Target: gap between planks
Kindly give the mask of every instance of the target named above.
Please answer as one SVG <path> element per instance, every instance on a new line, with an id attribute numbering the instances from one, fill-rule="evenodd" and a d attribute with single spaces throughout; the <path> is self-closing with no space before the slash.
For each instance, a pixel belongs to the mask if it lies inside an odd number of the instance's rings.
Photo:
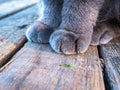
<path id="1" fill-rule="evenodd" d="M 10 1 L 0 4 L 0 19 L 2 19 L 6 17 L 16 13 L 29 7 L 36 4 L 38 1 L 39 0 L 12 0 L 14 1 Z"/>
<path id="2" fill-rule="evenodd" d="M 23 44 L 24 46 L 25 40 L 26 42 L 25 36 L 25 32 L 27 28 L 27 26 L 34 22 L 36 20 L 37 16 L 37 8 L 38 7 L 35 6 L 31 7 L 14 15 L 10 16 L 7 18 L 1 20 L 0 23 L 0 68 L 7 60 L 7 59 L 11 57 L 12 55 L 13 57 L 13 53 L 14 53 L 19 49 L 20 49 Z"/>
<path id="3" fill-rule="evenodd" d="M 104 90 L 104 83 L 103 79 L 102 70 L 99 59 L 96 47 L 90 47 L 90 49 L 84 54 L 79 55 L 67 56 L 56 54 L 52 51 L 48 45 L 43 45 L 33 44 L 28 42 L 13 58 L 10 62 L 0 69 L 0 86 L 1 90 L 6 88 L 11 90 L 18 89 L 43 89 L 45 88 L 49 90 L 52 89 L 58 89 L 66 90 L 75 89 L 82 90 L 86 89 L 99 90 Z M 8 58 L 6 51 L 11 53 L 11 57 L 13 50 L 8 50 L 13 47 L 18 47 L 18 46 L 24 37 L 24 34 L 23 34 L 26 28 L 21 29 L 23 30 L 17 28 L 17 30 L 12 28 L 16 26 L 27 25 L 34 21 L 34 18 L 36 15 L 35 9 L 31 8 L 23 11 L 14 16 L 13 16 L 15 19 L 12 18 L 10 19 L 4 19 L 4 21 L 1 21 L 1 27 L 6 22 L 13 22 L 13 27 L 11 27 L 11 24 L 5 25 L 7 26 L 0 29 L 6 28 L 3 30 L 7 32 L 6 33 L 2 32 L 0 36 L 1 39 L 2 38 L 6 39 L 7 43 L 11 42 L 14 44 L 7 44 L 9 48 L 6 49 L 5 45 L 2 45 L 2 48 L 4 48 L 5 54 L 1 54 L 7 58 Z M 63 65 L 67 63 L 69 64 L 73 64 L 77 65 L 77 68 L 72 68 L 63 67 L 65 66 Z M 12 33 L 8 33 L 8 30 L 16 33 L 15 36 L 19 35 L 19 39 L 16 37 L 14 37 Z M 4 59 L 0 59 L 4 62 L 7 61 Z M 16 17 L 17 17 L 20 16 L 20 19 L 15 18 Z M 25 14 L 26 11 L 29 14 Z M 21 24 L 17 23 L 19 22 L 23 23 Z M 3 37 L 1 37 L 3 35 L 7 35 Z M 27 15 L 23 18 L 24 16 L 21 15 Z M 11 21 L 11 20 L 15 20 L 16 21 Z M 18 31 L 21 30 L 21 33 Z M 1 52 L 4 50 L 2 49 L 1 48 L 2 51 L 0 51 Z M 7 36 L 10 35 L 11 37 Z M 36 78 L 33 77 L 36 76 Z M 41 76 L 42 78 L 39 77 Z"/>
<path id="4" fill-rule="evenodd" d="M 120 38 L 117 38 L 115 39 L 109 43 L 105 45 L 101 45 L 100 48 L 100 53 L 103 59 L 105 69 L 104 67 L 104 69 L 106 84 L 107 89 L 110 90 L 120 90 Z"/>

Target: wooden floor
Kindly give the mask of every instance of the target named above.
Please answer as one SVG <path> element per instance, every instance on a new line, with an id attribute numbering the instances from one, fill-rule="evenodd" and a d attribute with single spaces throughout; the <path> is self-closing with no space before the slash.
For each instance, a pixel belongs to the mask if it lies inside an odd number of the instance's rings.
<path id="1" fill-rule="evenodd" d="M 38 17 L 37 12 L 36 0 L 10 0 L 8 1 L 6 0 L 3 3 L 1 0 L 0 9 L 0 90 L 120 90 L 120 38 L 116 39 L 112 41 L 106 45 L 102 45 L 98 47 L 96 47 L 90 46 L 88 51 L 86 53 L 77 55 L 73 55 L 67 56 L 58 54 L 53 51 L 52 50 L 48 44 L 39 44 L 28 42 L 25 37 L 25 32 L 28 26 L 32 24 L 37 18 Z"/>

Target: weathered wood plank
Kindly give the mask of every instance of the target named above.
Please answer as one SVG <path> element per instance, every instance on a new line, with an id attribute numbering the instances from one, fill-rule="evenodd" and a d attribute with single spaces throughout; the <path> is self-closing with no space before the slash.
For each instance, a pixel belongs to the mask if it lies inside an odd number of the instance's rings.
<path id="1" fill-rule="evenodd" d="M 105 77 L 107 84 L 108 90 L 110 87 L 110 90 L 120 90 L 120 38 L 119 38 L 115 40 L 114 40 L 106 45 L 101 45 L 100 47 L 101 55 L 104 60 L 105 72 L 106 76 L 105 74 L 106 77 Z"/>
<path id="2" fill-rule="evenodd" d="M 12 16 L 7 18 L 0 21 L 0 68 L 4 62 L 6 62 L 7 59 L 12 56 L 12 54 L 16 52 L 16 50 L 20 48 L 25 42 L 25 31 L 28 25 L 34 21 L 36 19 L 37 15 L 36 12 L 37 14 L 36 10 L 37 12 L 37 7 L 36 6 L 32 7 L 16 14 Z"/>
<path id="3" fill-rule="evenodd" d="M 7 16 L 15 13 L 28 7 L 33 5 L 37 3 L 38 0 L 13 0 L 11 1 L 7 0 L 7 2 L 0 4 L 0 19 Z"/>
<path id="4" fill-rule="evenodd" d="M 13 59 L 0 70 L 0 90 L 104 90 L 104 85 L 102 73 L 101 63 L 98 57 L 97 48 L 95 47 L 90 47 L 88 51 L 84 54 L 77 55 L 73 55 L 67 56 L 58 54 L 52 51 L 49 45 L 37 44 L 32 43 L 28 42 L 13 58 Z"/>
<path id="5" fill-rule="evenodd" d="M 12 1 L 12 0 L 7 1 L 9 0 L 0 0 L 0 4 L 7 2 Z"/>

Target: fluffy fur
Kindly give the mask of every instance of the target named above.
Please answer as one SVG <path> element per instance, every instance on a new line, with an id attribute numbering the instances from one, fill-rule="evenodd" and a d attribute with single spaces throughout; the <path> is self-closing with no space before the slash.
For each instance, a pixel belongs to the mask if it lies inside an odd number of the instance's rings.
<path id="1" fill-rule="evenodd" d="M 109 42 L 112 39 L 120 35 L 120 9 L 120 4 L 119 0 L 40 0 L 39 3 L 40 15 L 38 21 L 29 28 L 26 33 L 28 40 L 39 43 L 47 43 L 49 42 L 53 50 L 59 53 L 70 54 L 83 53 L 88 49 L 89 45 L 96 45 L 105 44 Z"/>
<path id="2" fill-rule="evenodd" d="M 114 38 L 119 37 L 120 35 L 120 4 L 119 0 L 105 0 L 105 1 L 99 13 L 97 21 L 97 25 L 95 26 L 92 38 L 91 45 L 96 45 L 105 44 L 107 43 Z"/>

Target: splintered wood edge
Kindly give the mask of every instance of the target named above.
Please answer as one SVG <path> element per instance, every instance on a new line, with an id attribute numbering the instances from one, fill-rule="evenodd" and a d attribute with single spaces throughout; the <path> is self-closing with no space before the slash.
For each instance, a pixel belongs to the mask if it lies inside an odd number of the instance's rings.
<path id="1" fill-rule="evenodd" d="M 24 20 L 24 23 L 22 23 L 21 24 L 21 25 L 25 23 L 29 24 L 34 23 L 32 22 L 36 19 L 34 18 L 37 17 L 37 10 L 36 6 L 32 6 L 34 7 L 31 7 L 27 9 L 12 16 L 7 18 L 8 19 L 5 19 L 1 20 L 0 24 L 4 23 L 2 22 L 6 23 L 7 26 L 1 26 L 1 30 L 0 37 L 1 35 L 0 39 L 1 37 L 0 42 L 0 52 L 1 50 L 0 57 L 0 69 L 1 67 L 7 60 L 8 59 L 12 56 L 13 56 L 13 55 L 17 50 L 21 48 L 22 44 L 23 46 L 26 41 L 25 35 L 26 27 L 20 28 L 18 28 L 17 25 L 19 26 L 20 24 L 21 23 L 16 23 L 19 22 L 20 22 Z M 20 18 L 17 19 L 17 21 L 14 21 L 13 27 L 11 24 L 12 28 L 10 27 L 9 29 L 9 24 L 13 19 L 11 18 L 16 17 L 18 17 L 19 16 Z M 11 34 L 6 34 L 6 37 L 5 34 L 4 36 L 6 30 L 6 33 L 10 33 Z M 24 16 L 22 15 L 25 14 L 24 17 L 22 17 L 20 16 Z M 34 10 L 34 14 L 33 12 L 32 10 Z M 11 31 L 14 33 L 9 32 Z M 27 13 L 27 14 L 25 13 L 26 11 Z M 7 24 L 8 21 L 8 26 Z M 15 29 L 14 27 L 15 25 Z M 3 31 L 4 33 L 2 33 Z M 31 16 L 33 17 L 30 17 Z M 27 18 L 28 17 L 30 18 Z M 16 28 L 17 27 L 17 30 Z M 10 36 L 7 36 L 8 35 Z"/>
<path id="2" fill-rule="evenodd" d="M 19 43 L 18 45 L 12 44 L 10 45 L 9 43 L 7 44 L 13 47 L 9 48 L 9 52 L 8 52 L 0 58 L 0 67 L 2 67 L 3 64 L 14 54 L 17 50 L 21 48 L 26 41 L 25 37 L 23 37 Z M 1 68 L 0 69 L 1 72 Z M 6 41 L 6 43 L 7 43 L 7 42 Z"/>
<path id="3" fill-rule="evenodd" d="M 87 86 L 81 86 L 77 85 L 76 88 L 81 88 L 81 87 L 85 88 L 83 90 L 86 88 L 91 88 L 93 90 L 104 90 L 104 84 L 103 77 L 102 73 L 101 62 L 98 57 L 97 48 L 95 47 L 90 47 L 87 53 L 86 54 L 76 55 L 67 56 L 54 53 L 49 47 L 47 44 L 47 46 L 45 45 L 41 45 L 33 44 L 28 42 L 13 58 L 12 60 L 3 67 L 0 69 L 1 75 L 5 72 L 10 73 L 9 71 L 11 71 L 8 69 L 12 68 L 12 65 L 17 65 L 17 62 L 21 62 L 18 60 L 21 60 L 25 58 L 27 59 L 23 60 L 24 61 L 29 61 L 28 64 L 34 64 L 36 63 L 29 63 L 35 61 L 33 60 L 38 60 L 34 62 L 39 62 L 43 63 L 42 62 L 46 63 L 46 65 L 44 64 L 37 63 L 41 65 L 38 65 L 39 68 L 44 68 L 41 66 L 47 65 L 48 62 L 49 63 L 53 66 L 51 66 L 47 68 L 53 67 L 54 67 L 54 63 L 57 62 L 58 64 L 57 68 L 58 67 L 64 70 L 68 70 L 68 73 L 73 71 L 70 70 L 76 71 L 76 73 L 78 73 L 83 72 L 80 70 L 84 70 L 88 69 L 86 73 L 88 73 L 88 79 L 89 77 L 91 81 L 87 80 L 86 83 L 88 83 Z M 77 60 L 78 60 L 77 63 L 79 63 L 78 65 L 81 64 L 79 65 L 83 65 L 78 62 L 80 61 L 79 60 L 81 61 L 88 60 L 87 62 L 85 61 L 86 62 L 84 63 L 88 63 L 89 64 L 84 66 L 80 66 L 76 68 L 74 68 L 72 69 L 68 67 L 64 67 L 64 64 L 66 62 L 71 63 Z M 59 73 L 63 73 L 63 82 L 61 80 L 61 83 L 65 83 L 64 82 L 65 76 L 67 79 L 65 72 L 67 71 L 63 72 L 59 71 Z M 31 55 L 27 55 L 31 53 L 28 52 L 31 52 L 34 58 L 33 59 L 32 61 Z M 33 77 L 35 76 L 31 76 L 31 77 L 29 75 L 27 76 L 26 77 L 31 78 L 34 80 Z M 81 79 L 85 77 L 85 73 L 82 74 L 84 74 L 82 78 L 81 76 L 77 79 L 81 78 Z M 55 71 L 54 73 L 50 72 L 48 72 L 51 76 L 52 74 L 54 75 Z M 48 60 L 49 55 L 51 57 L 50 61 Z M 21 70 L 17 70 L 16 74 L 18 71 L 20 74 Z M 59 88 L 58 89 L 63 88 L 60 86 L 58 87 L 55 88 Z M 54 58 L 53 63 L 52 63 L 51 59 Z M 26 65 L 22 63 L 22 60 L 20 65 L 23 64 L 23 66 Z M 41 60 L 43 59 L 47 59 L 47 62 L 46 61 L 46 60 Z M 58 60 L 60 60 L 61 63 L 60 64 Z M 59 65 L 63 65 L 63 66 L 59 66 Z M 92 85 L 91 87 L 88 85 Z M 25 87 L 23 88 L 27 88 L 29 87 Z M 23 69 L 22 74 L 24 71 Z M 14 80 L 17 80 L 17 76 L 16 79 Z M 53 87 L 56 87 L 54 86 L 53 84 Z M 66 88 L 65 86 L 64 90 Z M 33 52 L 30 51 L 32 50 Z M 32 66 L 34 65 L 29 65 Z M 70 79 L 70 81 L 69 84 L 71 81 Z M 32 82 L 35 83 L 37 82 Z M 46 56 L 47 54 L 48 56 Z M 36 59 L 35 58 L 36 55 Z M 44 67 L 46 68 L 48 67 Z M 14 74 L 13 72 L 12 74 Z M 75 82 L 77 82 L 76 80 Z M 75 88 L 74 86 L 73 88 Z M 72 60 L 73 59 L 75 60 Z M 32 74 L 32 71 L 31 72 Z M 9 77 L 8 78 L 9 80 Z M 39 81 L 39 78 L 38 79 Z"/>

